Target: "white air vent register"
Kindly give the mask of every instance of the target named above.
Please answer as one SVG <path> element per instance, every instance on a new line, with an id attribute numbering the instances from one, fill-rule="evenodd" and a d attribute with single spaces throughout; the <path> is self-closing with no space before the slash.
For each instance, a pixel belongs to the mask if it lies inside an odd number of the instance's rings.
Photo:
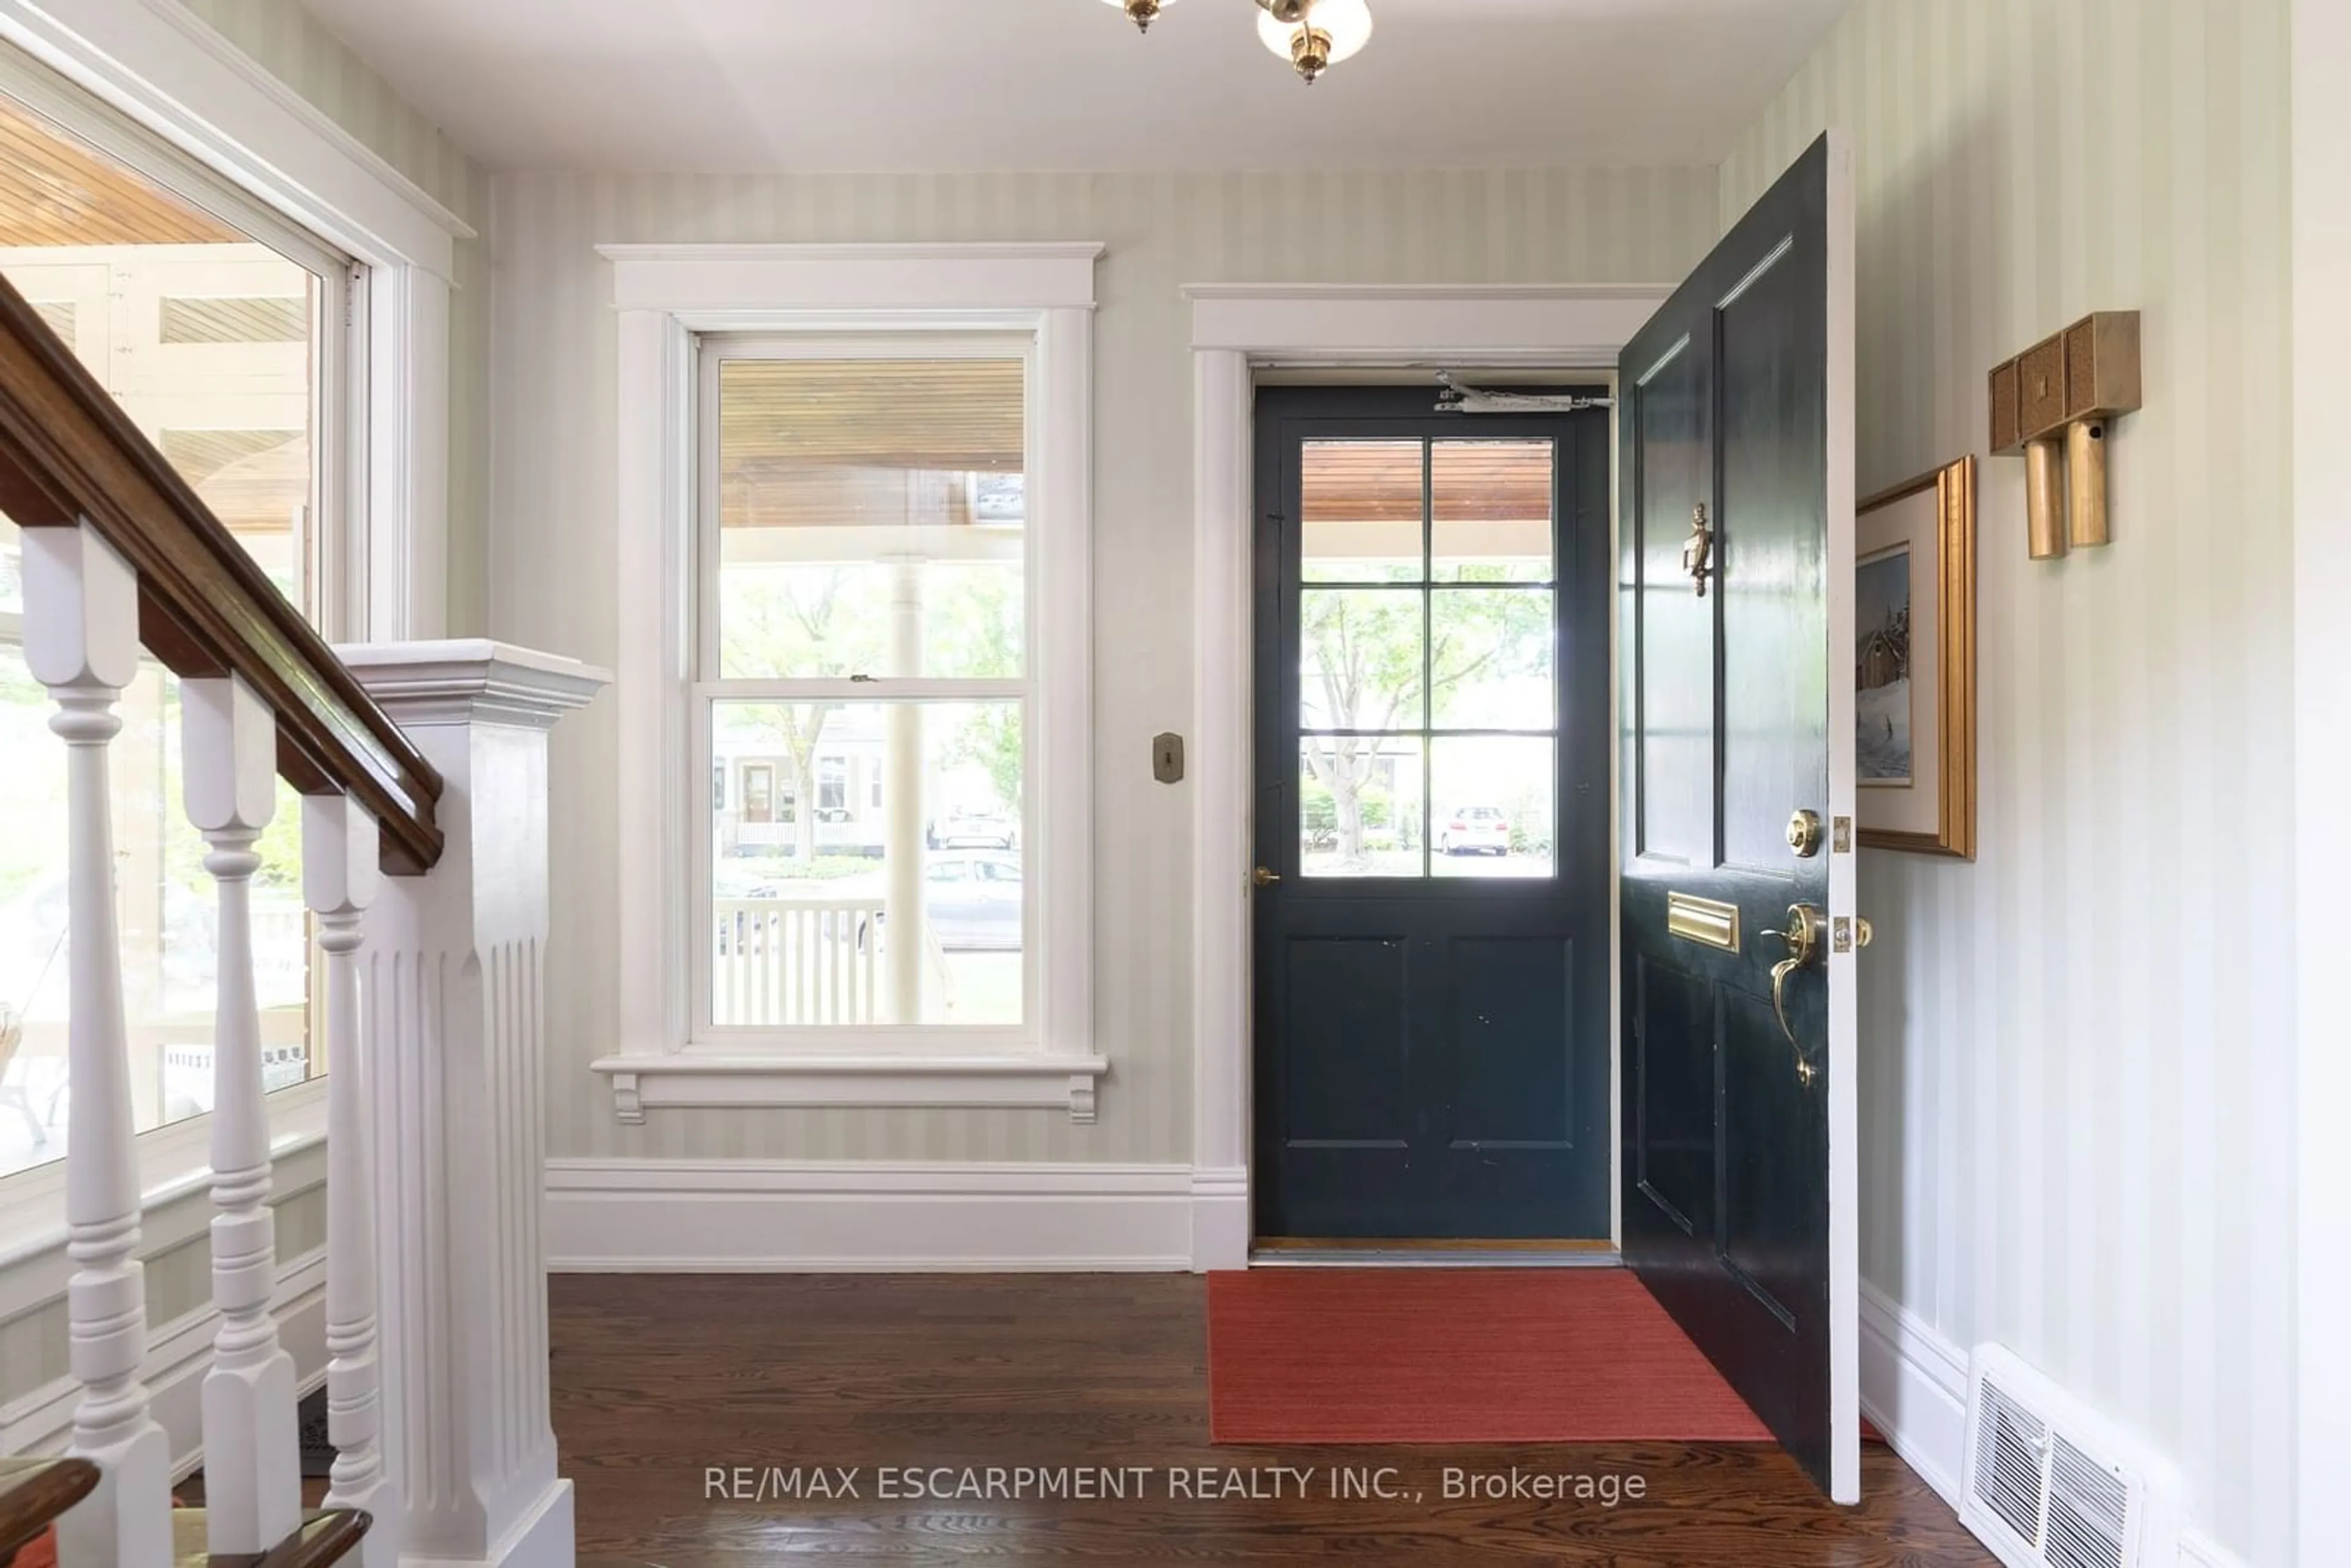
<path id="1" fill-rule="evenodd" d="M 2171 1568 L 2177 1563 L 2182 1484 L 2174 1468 L 2005 1349 L 1987 1343 L 1975 1349 L 1970 1369 L 1962 1520 L 2009 1568 Z"/>

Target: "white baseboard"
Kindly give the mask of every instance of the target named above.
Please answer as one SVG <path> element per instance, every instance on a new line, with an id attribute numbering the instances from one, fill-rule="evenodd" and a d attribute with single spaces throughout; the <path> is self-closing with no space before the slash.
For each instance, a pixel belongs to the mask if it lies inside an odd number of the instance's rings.
<path id="1" fill-rule="evenodd" d="M 169 1437 L 174 1479 L 183 1477 L 202 1462 L 202 1384 L 211 1365 L 221 1315 L 210 1303 L 152 1330 L 141 1377 L 151 1396 L 152 1415 Z M 273 1304 L 282 1344 L 294 1359 L 298 1388 L 306 1394 L 324 1381 L 327 1358 L 325 1340 L 326 1253 L 322 1248 L 282 1264 Z M 70 1440 L 73 1412 L 82 1390 L 71 1376 L 55 1380 L 0 1407 L 0 1454 L 43 1454 L 61 1451 Z"/>
<path id="2" fill-rule="evenodd" d="M 1863 1412 L 1906 1463 L 1933 1488 L 1956 1512 L 1960 1505 L 1965 1469 L 1969 1358 L 1965 1352 L 1866 1281 L 1861 1286 L 1861 1400 Z"/>
<path id="3" fill-rule="evenodd" d="M 1195 1272 L 1247 1268 L 1251 1239 L 1251 1228 L 1247 1168 L 1198 1168 L 1192 1171 L 1193 1228 L 1191 1267 Z"/>
<path id="4" fill-rule="evenodd" d="M 547 1243 L 549 1270 L 560 1272 L 1110 1271 L 1190 1270 L 1195 1257 L 1194 1176 L 1190 1166 L 1167 1165 L 695 1161 L 556 1159 L 548 1163 Z"/>

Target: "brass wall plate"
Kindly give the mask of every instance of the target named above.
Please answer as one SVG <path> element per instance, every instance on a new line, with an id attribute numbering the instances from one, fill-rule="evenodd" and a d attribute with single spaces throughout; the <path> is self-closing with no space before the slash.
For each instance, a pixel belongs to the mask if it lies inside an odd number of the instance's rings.
<path id="1" fill-rule="evenodd" d="M 1668 897 L 1667 923 L 1670 935 L 1735 954 L 1741 949 L 1740 913 L 1737 905 L 1679 893 L 1671 893 Z"/>

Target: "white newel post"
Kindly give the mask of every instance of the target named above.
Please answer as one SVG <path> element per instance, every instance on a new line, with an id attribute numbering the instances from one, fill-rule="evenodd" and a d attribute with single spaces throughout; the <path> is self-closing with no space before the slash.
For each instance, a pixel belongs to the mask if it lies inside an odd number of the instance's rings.
<path id="1" fill-rule="evenodd" d="M 376 1193 L 382 1179 L 371 1141 L 370 1107 L 375 1052 L 361 1032 L 358 953 L 363 940 L 360 922 L 381 887 L 379 829 L 374 818 L 348 796 L 329 795 L 304 800 L 303 852 L 306 903 L 318 917 L 319 945 L 326 956 L 325 1020 L 329 1065 L 329 1250 L 326 1294 L 329 1440 L 336 1450 L 326 1501 L 329 1507 L 362 1509 L 373 1521 L 355 1556 L 361 1568 L 393 1568 L 399 1563 L 404 1526 L 401 1493 L 387 1468 L 380 1328 Z"/>
<path id="2" fill-rule="evenodd" d="M 210 1228 L 214 1301 L 222 1318 L 202 1396 L 207 1544 L 214 1553 L 257 1554 L 292 1533 L 300 1521 L 299 1458 L 295 1365 L 281 1343 L 270 1303 L 277 1272 L 270 1150 L 251 926 L 251 880 L 262 862 L 255 845 L 275 810 L 275 724 L 268 708 L 241 679 L 230 677 L 186 680 L 182 686 L 183 790 L 188 816 L 209 847 L 204 864 L 215 880 L 218 904 L 211 1157 L 215 1213 Z"/>
<path id="3" fill-rule="evenodd" d="M 543 955 L 549 929 L 549 729 L 607 683 L 605 673 L 565 659 L 482 641 L 372 645 L 338 650 L 372 695 L 400 725 L 445 780 L 437 817 L 447 848 L 430 875 L 388 878 L 365 923 L 363 1000 L 369 1015 L 371 1136 L 380 1162 L 381 1361 L 387 1372 L 391 1469 L 405 1495 L 405 1558 L 507 1568 L 568 1568 L 574 1559 L 570 1482 L 559 1478 L 549 1417 L 543 1213 Z"/>
<path id="4" fill-rule="evenodd" d="M 108 747 L 121 724 L 112 706 L 138 671 L 139 649 L 136 576 L 118 554 L 86 525 L 30 528 L 22 534 L 25 653 L 29 671 L 59 705 L 49 727 L 67 742 L 68 772 L 69 1139 L 66 1166 L 68 1254 L 75 1266 L 68 1286 L 69 1359 L 83 1395 L 74 1413 L 71 1451 L 99 1462 L 102 1478 L 96 1490 L 60 1521 L 59 1556 L 64 1568 L 141 1568 L 171 1562 L 169 1446 L 139 1375 L 149 1346 L 142 1265 L 139 1260 L 141 1211 L 115 897 Z"/>

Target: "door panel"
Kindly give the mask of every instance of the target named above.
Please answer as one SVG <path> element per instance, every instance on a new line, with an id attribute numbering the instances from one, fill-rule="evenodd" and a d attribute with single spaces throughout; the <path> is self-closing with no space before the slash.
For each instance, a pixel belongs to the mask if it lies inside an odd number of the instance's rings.
<path id="1" fill-rule="evenodd" d="M 1619 654 L 1626 811 L 1619 898 L 1625 1005 L 1623 1245 L 1627 1262 L 1823 1488 L 1841 1502 L 1858 1499 L 1858 1323 L 1851 964 L 1837 936 L 1852 915 L 1852 371 L 1850 183 L 1843 152 L 1825 136 L 1766 194 L 1625 350 L 1622 361 Z M 1702 584 L 1690 571 L 1694 511 L 1702 507 L 1711 534 Z M 1817 852 L 1799 853 L 1788 828 L 1799 810 L 1821 822 Z M 1675 895 L 1703 901 L 1714 922 L 1668 925 Z M 1815 941 L 1798 965 L 1787 932 Z"/>
<path id="2" fill-rule="evenodd" d="M 1710 863 L 1713 841 L 1710 742 L 1714 705 L 1714 664 L 1702 632 L 1708 607 L 1674 590 L 1694 509 L 1709 493 L 1703 482 L 1708 444 L 1707 348 L 1686 334 L 1667 343 L 1662 355 L 1645 375 L 1629 381 L 1621 426 L 1628 445 L 1626 496 L 1638 497 L 1642 579 L 1661 588 L 1642 597 L 1642 610 L 1672 635 L 1659 635 L 1637 673 L 1636 701 L 1644 720 L 1634 728 L 1638 770 L 1633 792 L 1637 852 L 1687 863 Z"/>
<path id="3" fill-rule="evenodd" d="M 1287 945 L 1287 994 L 1315 998 L 1315 1005 L 1294 1010 L 1290 1022 L 1286 1103 L 1293 1109 L 1286 1132 L 1294 1145 L 1332 1146 L 1349 1143 L 1404 1146 L 1412 1133 L 1411 1034 L 1407 1005 L 1411 993 L 1407 945 L 1401 934 L 1347 937 L 1316 936 Z"/>
<path id="4" fill-rule="evenodd" d="M 1607 1239 L 1610 1229 L 1608 732 L 1609 429 L 1605 414 L 1437 415 L 1434 390 L 1270 388 L 1259 393 L 1255 812 L 1262 883 L 1255 901 L 1255 1227 L 1259 1237 Z"/>
<path id="5" fill-rule="evenodd" d="M 1549 938 L 1466 937 L 1448 943 L 1451 971 L 1448 1070 L 1449 1138 L 1453 1146 L 1571 1147 L 1574 1137 L 1573 940 Z M 1550 1049 L 1529 1050 L 1529 1041 L 1549 1042 Z"/>

